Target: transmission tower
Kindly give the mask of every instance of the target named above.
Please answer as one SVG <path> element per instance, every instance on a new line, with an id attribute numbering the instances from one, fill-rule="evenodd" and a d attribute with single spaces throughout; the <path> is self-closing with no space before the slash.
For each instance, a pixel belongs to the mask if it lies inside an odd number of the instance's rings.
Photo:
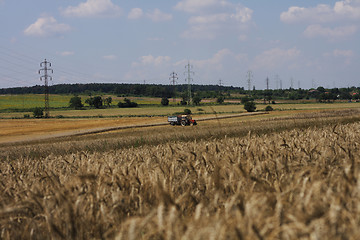
<path id="1" fill-rule="evenodd" d="M 316 86 L 315 81 L 316 80 L 312 79 L 312 88 L 316 89 L 315 88 Z"/>
<path id="2" fill-rule="evenodd" d="M 187 79 L 188 89 L 188 104 L 191 104 L 191 81 L 193 81 L 193 78 L 192 80 L 191 75 L 192 75 L 196 74 L 192 71 L 190 70 L 193 68 L 192 64 L 191 66 L 189 61 L 188 64 L 184 67 L 188 70 L 183 74 L 187 74 L 187 78 L 186 81 Z"/>
<path id="3" fill-rule="evenodd" d="M 290 88 L 293 89 L 293 83 L 294 85 L 293 79 L 291 76 L 290 83 Z"/>
<path id="4" fill-rule="evenodd" d="M 175 80 L 179 80 L 178 79 L 177 73 L 173 72 L 169 75 L 171 76 L 168 78 L 172 81 L 169 82 L 173 85 L 173 92 L 174 90 L 173 97 L 173 102 L 175 102 L 175 84 L 178 82 Z"/>
<path id="5" fill-rule="evenodd" d="M 218 82 L 219 88 L 219 93 L 221 94 L 222 87 L 223 83 L 222 79 L 219 79 L 219 84 Z"/>
<path id="6" fill-rule="evenodd" d="M 266 89 L 269 90 L 269 78 L 267 76 L 266 81 Z"/>
<path id="7" fill-rule="evenodd" d="M 48 71 L 49 72 L 53 73 L 53 70 L 50 68 L 48 67 L 51 67 L 51 63 L 49 62 L 45 59 L 44 61 L 40 63 L 40 67 L 42 67 L 43 68 L 39 70 L 39 74 L 43 73 L 43 74 L 40 78 L 41 81 L 44 80 L 45 92 L 45 118 L 47 118 L 50 116 L 49 113 L 49 92 L 48 81 L 53 79 L 52 78 L 52 77 L 48 75 Z"/>
<path id="8" fill-rule="evenodd" d="M 277 73 L 275 76 L 276 85 L 276 89 L 278 89 L 282 89 L 282 81 Z M 280 88 L 279 87 L 280 84 Z"/>
<path id="9" fill-rule="evenodd" d="M 253 76 L 253 74 L 251 70 L 249 70 L 246 75 L 248 86 L 248 90 L 250 93 L 251 89 L 251 83 Z"/>

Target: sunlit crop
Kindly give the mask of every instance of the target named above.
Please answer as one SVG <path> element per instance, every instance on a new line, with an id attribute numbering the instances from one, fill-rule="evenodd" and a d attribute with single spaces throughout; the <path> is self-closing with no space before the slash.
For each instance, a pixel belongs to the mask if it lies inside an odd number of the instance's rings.
<path id="1" fill-rule="evenodd" d="M 103 151 L 92 151 L 91 146 L 98 147 L 98 141 L 104 144 L 105 138 L 85 143 L 77 142 L 50 143 L 38 147 L 58 149 L 46 156 L 27 156 L 23 153 L 16 158 L 2 159 L 0 165 L 0 238 L 5 239 L 194 239 L 358 239 L 360 235 L 360 124 L 357 120 L 350 123 L 331 121 L 309 127 L 292 127 L 280 129 L 286 123 L 291 124 L 295 119 L 280 120 L 277 130 L 262 132 L 249 126 L 247 133 L 230 135 L 220 131 L 207 138 L 204 129 L 195 131 L 199 136 L 204 130 L 203 137 L 186 140 L 186 129 L 183 133 L 183 141 L 159 140 L 153 144 L 129 142 L 128 146 L 111 144 Z M 66 154 L 73 144 L 81 144 L 81 148 Z M 15 147 L 7 150 L 16 151 Z"/>

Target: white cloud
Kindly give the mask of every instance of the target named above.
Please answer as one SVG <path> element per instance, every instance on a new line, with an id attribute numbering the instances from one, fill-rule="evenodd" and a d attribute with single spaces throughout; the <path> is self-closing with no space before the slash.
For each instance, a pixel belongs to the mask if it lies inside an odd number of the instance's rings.
<path id="1" fill-rule="evenodd" d="M 234 56 L 232 52 L 228 49 L 222 49 L 215 53 L 212 58 L 207 59 L 203 60 L 194 60 L 193 62 L 197 67 L 202 68 L 207 67 L 205 68 L 210 68 L 218 70 L 222 70 L 223 68 L 223 62 L 225 58 L 230 56 Z"/>
<path id="2" fill-rule="evenodd" d="M 213 39 L 222 34 L 225 30 L 233 32 L 239 32 L 239 36 L 240 35 L 244 36 L 244 34 L 240 34 L 240 31 L 246 29 L 251 21 L 253 11 L 248 8 L 238 4 L 231 4 L 226 1 L 221 1 L 221 7 L 217 8 L 216 12 L 212 11 L 208 13 L 204 11 L 199 15 L 191 16 L 188 21 L 189 25 L 189 29 L 183 32 L 181 36 L 184 38 L 195 39 Z"/>
<path id="3" fill-rule="evenodd" d="M 247 35 L 242 34 L 238 36 L 238 40 L 243 42 L 247 40 L 248 39 Z"/>
<path id="4" fill-rule="evenodd" d="M 124 79 L 131 82 L 138 81 L 149 80 L 153 82 L 163 79 L 168 79 L 168 75 L 167 72 L 170 72 L 171 66 L 171 58 L 168 56 L 158 56 L 148 55 L 139 57 L 138 61 L 132 63 L 131 68 L 125 75 Z"/>
<path id="5" fill-rule="evenodd" d="M 111 60 L 116 60 L 117 58 L 117 56 L 113 55 L 107 55 L 102 57 L 104 58 L 102 59 Z"/>
<path id="6" fill-rule="evenodd" d="M 128 19 L 138 19 L 142 17 L 143 15 L 143 10 L 140 8 L 135 8 L 131 9 L 131 10 L 128 15 Z"/>
<path id="7" fill-rule="evenodd" d="M 131 20 L 139 19 L 145 16 L 154 22 L 168 21 L 172 20 L 173 16 L 171 14 L 163 13 L 161 10 L 157 9 L 157 8 L 151 11 L 150 11 L 146 14 L 144 14 L 142 9 L 138 8 L 133 8 L 128 15 L 128 19 L 133 19 Z"/>
<path id="8" fill-rule="evenodd" d="M 231 18 L 232 18 L 242 23 L 245 23 L 250 21 L 251 20 L 253 11 L 250 9 L 246 7 L 242 7 L 238 6 L 237 5 L 235 14 L 231 14 Z"/>
<path id="9" fill-rule="evenodd" d="M 161 56 L 155 57 L 151 55 L 146 55 L 148 56 L 143 56 L 139 58 L 139 62 L 135 62 L 131 65 L 134 66 L 139 66 L 143 65 L 144 66 L 148 65 L 155 66 L 161 66 L 161 65 L 169 63 L 171 59 L 169 56 Z"/>
<path id="10" fill-rule="evenodd" d="M 71 28 L 69 25 L 65 24 L 58 23 L 56 19 L 53 17 L 41 17 L 37 19 L 37 21 L 24 30 L 24 34 L 30 36 L 46 37 L 60 35 L 66 32 L 71 30 Z"/>
<path id="11" fill-rule="evenodd" d="M 281 13 L 280 18 L 283 22 L 289 23 L 300 22 L 331 22 L 339 20 L 360 20 L 360 0 L 342 0 L 344 1 L 339 1 L 335 3 L 333 7 L 327 4 L 320 4 L 315 7 L 309 8 L 294 6 L 290 7 L 287 12 Z"/>
<path id="12" fill-rule="evenodd" d="M 190 13 L 198 13 L 203 11 L 207 11 L 220 7 L 228 6 L 230 4 L 225 0 L 180 0 L 175 7 L 176 10 L 183 11 Z"/>
<path id="13" fill-rule="evenodd" d="M 342 50 L 336 49 L 333 51 L 333 55 L 337 57 L 339 56 L 346 57 L 352 57 L 354 54 L 355 53 L 351 50 Z"/>
<path id="14" fill-rule="evenodd" d="M 331 52 L 328 52 L 324 54 L 324 57 L 343 57 L 350 58 L 354 56 L 354 52 L 351 50 L 344 50 L 336 49 Z"/>
<path id="15" fill-rule="evenodd" d="M 286 49 L 275 48 L 268 50 L 255 57 L 254 61 L 251 67 L 251 68 L 255 70 L 260 69 L 266 69 L 271 70 L 275 69 L 279 67 L 291 67 L 291 69 L 294 65 L 295 67 L 294 62 L 301 54 L 300 50 L 296 48 Z"/>
<path id="16" fill-rule="evenodd" d="M 70 51 L 65 51 L 58 53 L 58 55 L 63 56 L 70 56 L 76 54 L 74 52 Z"/>
<path id="17" fill-rule="evenodd" d="M 173 18 L 171 14 L 164 13 L 162 12 L 158 9 L 154 9 L 154 10 L 148 13 L 147 12 L 147 17 L 151 19 L 151 20 L 155 22 L 166 21 L 172 20 L 172 18 Z"/>
<path id="18" fill-rule="evenodd" d="M 243 36 L 239 31 L 246 29 L 251 21 L 253 12 L 252 10 L 239 4 L 233 4 L 226 0 L 182 0 L 176 5 L 175 9 L 187 12 L 193 14 L 195 14 L 188 19 L 189 29 L 180 34 L 183 38 L 196 39 L 213 39 L 222 34 L 226 31 L 230 31 L 232 33 L 236 33 Z"/>
<path id="19" fill-rule="evenodd" d="M 322 37 L 333 39 L 345 38 L 354 34 L 357 32 L 357 27 L 354 25 L 350 26 L 336 27 L 337 28 L 322 27 L 321 25 L 315 24 L 316 25 L 312 25 L 308 26 L 304 32 L 304 35 L 309 38 Z"/>
<path id="20" fill-rule="evenodd" d="M 64 16 L 71 17 L 116 17 L 121 15 L 122 13 L 122 9 L 118 6 L 114 4 L 113 4 L 111 0 L 88 0 L 85 2 L 81 3 L 77 6 L 70 6 L 63 10 L 62 9 L 62 13 Z"/>
<path id="21" fill-rule="evenodd" d="M 225 22 L 229 20 L 230 16 L 229 14 L 224 13 L 220 13 L 218 14 L 206 15 L 191 17 L 189 20 L 189 24 L 193 25 L 198 24 L 212 24 L 216 23 Z"/>
<path id="22" fill-rule="evenodd" d="M 353 57 L 355 55 L 353 51 L 351 50 L 345 50 L 335 49 L 331 52 L 327 52 L 322 55 L 325 57 L 324 61 L 335 61 L 337 66 L 346 65 L 344 66 L 349 65 L 352 63 Z"/>

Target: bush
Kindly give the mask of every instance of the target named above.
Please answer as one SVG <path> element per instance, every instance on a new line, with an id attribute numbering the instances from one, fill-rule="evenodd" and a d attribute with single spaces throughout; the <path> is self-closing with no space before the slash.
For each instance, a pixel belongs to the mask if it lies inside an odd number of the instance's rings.
<path id="1" fill-rule="evenodd" d="M 181 100 L 180 104 L 183 105 L 187 105 L 187 101 L 185 100 Z"/>
<path id="2" fill-rule="evenodd" d="M 184 109 L 184 114 L 191 114 L 192 113 L 190 109 Z"/>
<path id="3" fill-rule="evenodd" d="M 273 111 L 273 109 L 269 104 L 267 107 L 266 105 L 265 111 Z"/>
<path id="4" fill-rule="evenodd" d="M 24 118 L 27 119 L 31 118 L 30 117 L 30 115 L 28 114 L 24 114 Z"/>
<path id="5" fill-rule="evenodd" d="M 112 97 L 107 97 L 104 101 L 104 105 L 107 105 L 105 106 L 110 107 L 112 102 Z"/>
<path id="6" fill-rule="evenodd" d="M 202 100 L 200 96 L 194 96 L 192 100 L 193 104 L 198 105 L 200 104 L 201 100 Z"/>
<path id="7" fill-rule="evenodd" d="M 226 99 L 222 96 L 219 96 L 217 99 L 217 103 L 220 104 L 224 103 L 224 99 Z"/>
<path id="8" fill-rule="evenodd" d="M 255 102 L 251 101 L 249 101 L 244 104 L 244 109 L 248 111 L 246 112 L 253 112 L 257 109 L 256 108 Z"/>
<path id="9" fill-rule="evenodd" d="M 166 106 L 168 106 L 169 105 L 169 101 L 167 97 L 163 97 L 161 100 L 161 105 Z"/>
<path id="10" fill-rule="evenodd" d="M 118 105 L 119 108 L 133 108 L 138 106 L 139 105 L 135 102 L 133 102 L 126 98 L 124 98 L 124 102 L 119 102 Z"/>
<path id="11" fill-rule="evenodd" d="M 36 107 L 33 111 L 33 116 L 36 118 L 42 118 L 44 115 L 43 109 L 39 107 Z"/>
<path id="12" fill-rule="evenodd" d="M 81 102 L 81 97 L 77 96 L 75 96 L 71 98 L 69 102 L 69 107 L 71 108 L 78 109 L 82 109 L 83 107 L 82 100 Z"/>
<path id="13" fill-rule="evenodd" d="M 255 100 L 253 98 L 248 96 L 245 96 L 241 98 L 241 103 L 244 104 L 247 102 L 250 102 Z"/>
<path id="14" fill-rule="evenodd" d="M 90 97 L 92 98 L 86 99 L 85 103 L 89 104 L 89 106 L 97 108 L 101 108 L 103 105 L 103 101 L 101 96 L 95 96 L 94 98 Z"/>

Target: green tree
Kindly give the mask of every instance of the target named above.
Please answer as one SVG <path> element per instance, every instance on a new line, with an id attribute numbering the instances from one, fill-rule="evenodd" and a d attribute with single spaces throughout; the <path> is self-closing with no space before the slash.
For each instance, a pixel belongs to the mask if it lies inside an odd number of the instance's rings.
<path id="1" fill-rule="evenodd" d="M 253 98 L 248 96 L 245 96 L 241 98 L 241 103 L 244 104 L 247 102 L 255 100 Z"/>
<path id="2" fill-rule="evenodd" d="M 36 107 L 33 111 L 33 116 L 36 118 L 42 118 L 44 115 L 43 109 L 39 107 Z"/>
<path id="3" fill-rule="evenodd" d="M 246 112 L 254 112 L 256 109 L 256 105 L 254 101 L 249 101 L 244 104 L 244 109 L 248 111 Z"/>
<path id="4" fill-rule="evenodd" d="M 271 99 L 272 101 L 272 96 L 273 94 L 271 90 L 265 90 L 264 93 L 264 104 L 267 100 L 270 105 L 270 103 Z"/>
<path id="5" fill-rule="evenodd" d="M 71 98 L 69 102 L 69 107 L 71 108 L 78 109 L 82 109 L 83 107 L 82 100 L 81 102 L 81 97 L 77 96 L 75 96 Z"/>
<path id="6" fill-rule="evenodd" d="M 139 105 L 135 102 L 132 102 L 132 101 L 126 98 L 124 98 L 124 102 L 119 102 L 118 105 L 119 108 L 133 108 L 138 106 Z"/>
<path id="7" fill-rule="evenodd" d="M 273 111 L 273 109 L 269 104 L 267 107 L 266 105 L 265 111 Z"/>
<path id="8" fill-rule="evenodd" d="M 169 101 L 167 97 L 163 97 L 161 100 L 161 105 L 166 106 L 168 106 L 169 105 Z"/>
<path id="9" fill-rule="evenodd" d="M 86 99 L 85 103 L 89 104 L 89 106 L 97 108 L 101 108 L 103 105 L 103 101 L 101 96 L 94 96 L 96 97 L 91 97 L 88 99 Z"/>
<path id="10" fill-rule="evenodd" d="M 184 114 L 187 114 L 188 115 L 192 113 L 190 109 L 184 109 Z"/>
<path id="11" fill-rule="evenodd" d="M 186 93 L 186 92 L 182 94 L 182 99 L 180 103 L 182 105 L 187 105 L 188 103 L 188 97 Z"/>
<path id="12" fill-rule="evenodd" d="M 112 102 L 112 97 L 108 96 L 110 97 L 108 97 L 104 100 L 104 104 L 108 107 L 110 107 Z"/>
<path id="13" fill-rule="evenodd" d="M 224 103 L 224 99 L 226 99 L 222 96 L 218 96 L 217 99 L 217 103 L 220 104 Z"/>
<path id="14" fill-rule="evenodd" d="M 201 100 L 202 100 L 200 96 L 196 95 L 197 96 L 194 96 L 192 100 L 193 102 L 193 104 L 198 105 L 200 104 Z"/>

